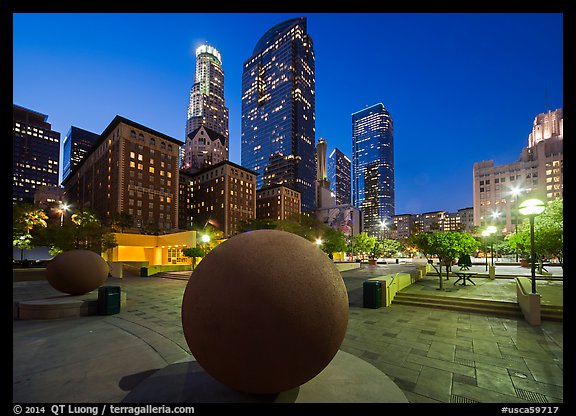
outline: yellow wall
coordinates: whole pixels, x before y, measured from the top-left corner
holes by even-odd
[[[116,239],[118,246],[112,250],[111,258],[107,258],[108,261],[127,262],[135,262],[144,261],[149,263],[149,265],[159,265],[168,263],[168,248],[175,246],[180,248],[196,246],[196,231],[186,231],[175,233],[156,236],[150,235],[123,233],[115,233]]]

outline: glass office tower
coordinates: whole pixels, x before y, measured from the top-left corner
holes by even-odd
[[[337,148],[335,148],[328,157],[328,179],[330,182],[330,188],[335,195],[337,205],[351,204],[351,162],[346,155]]]
[[[315,80],[315,61],[312,38],[306,33],[306,17],[287,20],[269,29],[257,43],[252,56],[244,63],[242,79],[242,132],[241,165],[258,173],[257,187],[268,186],[275,184],[285,184],[294,188],[301,192],[302,212],[311,211],[315,208]]]
[[[353,168],[353,205],[361,209],[363,214],[363,229],[371,235],[381,236],[383,231],[383,225],[390,226],[392,217],[395,213],[394,184],[393,122],[391,116],[382,103],[379,103],[352,114]]]

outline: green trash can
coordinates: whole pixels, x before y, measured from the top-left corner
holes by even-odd
[[[365,281],[363,284],[363,304],[364,308],[374,308],[374,309],[382,307],[382,286],[380,281]]]
[[[148,268],[146,267],[141,267],[140,270],[140,277],[148,277]]]
[[[102,286],[98,288],[98,315],[109,315],[116,314],[120,312],[121,302],[121,290],[120,286]]]

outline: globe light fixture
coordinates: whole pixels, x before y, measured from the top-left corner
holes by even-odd
[[[201,240],[204,246],[204,256],[206,256],[207,252],[207,246],[210,241],[210,236],[206,234],[204,234],[201,236]]]
[[[58,212],[60,213],[60,225],[63,226],[63,223],[64,213],[69,210],[69,205],[65,203],[62,203],[59,208]]]
[[[528,216],[530,221],[530,234],[531,256],[531,269],[532,289],[532,293],[535,294],[536,292],[535,264],[535,258],[534,227],[534,220],[535,216],[541,214],[545,209],[545,203],[540,200],[535,198],[531,198],[521,203],[519,207],[519,212],[523,215]]]

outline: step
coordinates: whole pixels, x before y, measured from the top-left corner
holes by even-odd
[[[498,301],[483,299],[460,298],[436,295],[416,294],[410,294],[398,292],[391,304],[429,307],[460,311],[495,314],[518,317],[522,317],[522,313],[518,303],[507,301]],[[563,308],[559,306],[549,305],[542,305],[541,314],[541,319],[546,320],[563,322]]]
[[[398,301],[394,300],[391,304],[396,305],[401,305],[434,308],[465,312],[494,315],[514,317],[520,318],[523,316],[521,310],[492,309],[485,307],[476,307],[472,305],[459,305],[447,303],[424,303],[416,301],[410,301],[402,300]]]
[[[516,310],[518,306],[517,302],[503,301],[497,301],[488,299],[476,298],[466,298],[447,296],[419,294],[407,294],[400,292],[395,295],[394,301],[406,300],[414,302],[447,304],[466,305],[470,305],[480,307],[510,309]]]

